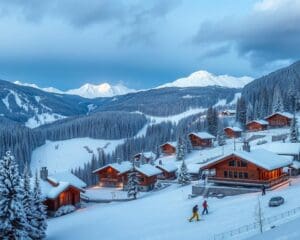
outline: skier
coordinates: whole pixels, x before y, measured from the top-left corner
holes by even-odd
[[[199,218],[198,209],[198,205],[196,205],[194,206],[192,212],[193,210],[193,215],[192,216],[189,220],[189,222],[190,222],[194,219],[196,218],[196,222],[197,221],[201,220]]]
[[[266,190],[265,185],[262,185],[262,196],[264,196],[266,194]]]
[[[202,205],[203,207],[202,215],[207,214],[208,214],[208,205],[206,200],[205,199]]]

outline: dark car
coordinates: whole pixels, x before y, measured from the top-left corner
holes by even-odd
[[[275,196],[277,197],[272,197],[269,202],[269,207],[276,207],[282,205],[284,202],[284,198],[280,196]]]

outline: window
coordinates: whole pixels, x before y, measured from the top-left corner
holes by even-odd
[[[229,171],[229,178],[232,178],[233,176],[231,171]]]
[[[230,160],[232,161],[229,161],[228,165],[229,163],[229,166],[235,166],[236,165],[235,160]]]
[[[244,178],[247,179],[248,179],[248,173],[246,172],[244,172]]]
[[[234,178],[237,178],[237,172],[234,172]]]
[[[245,161],[241,161],[241,167],[247,167],[247,162]]]
[[[242,179],[243,177],[243,173],[241,172],[237,173],[239,174],[239,178]]]
[[[224,171],[224,178],[227,178],[228,176],[228,172],[226,171]]]
[[[241,162],[239,160],[237,163],[238,168],[239,167],[241,166]]]

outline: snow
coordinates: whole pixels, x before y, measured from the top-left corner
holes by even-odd
[[[149,177],[161,174],[163,172],[154,166],[150,164],[141,164],[141,165],[136,167],[136,170],[141,173]]]
[[[241,97],[241,93],[237,93],[234,95],[234,99],[229,103],[229,105],[233,105],[237,103],[238,99]]]
[[[51,176],[51,180],[52,179],[59,182],[61,181],[64,182],[68,182],[72,185],[77,187],[78,188],[84,188],[86,187],[86,183],[84,182],[73,174],[69,172],[65,171],[66,172],[59,172],[51,174],[52,175],[48,177],[50,178]]]
[[[15,81],[14,84],[21,85],[21,86],[25,86],[39,89],[40,90],[47,92],[56,93],[60,94],[63,93],[62,91],[55,88],[51,87],[42,88],[38,86],[35,84],[27,83],[23,83],[19,81]]]
[[[221,106],[225,106],[227,104],[227,100],[225,99],[221,99],[213,106],[216,107]]]
[[[246,123],[248,124],[253,123],[257,123],[263,125],[268,125],[269,123],[267,121],[263,120],[253,120],[253,121]]]
[[[215,136],[212,135],[206,132],[196,132],[198,133],[193,132],[188,135],[194,135],[202,139],[215,139]]]
[[[204,221],[190,223],[186,220],[190,217],[192,207],[196,204],[201,205],[204,198],[200,197],[188,199],[188,196],[191,192],[191,186],[181,187],[175,184],[165,189],[159,191],[133,201],[118,203],[118,202],[106,204],[95,204],[89,205],[85,208],[68,215],[53,219],[48,220],[48,224],[47,239],[51,240],[70,239],[76,240],[89,238],[90,239],[138,239],[154,240],[171,239],[175,240],[188,239],[193,239],[198,236],[203,240],[213,239],[214,234],[225,232],[245,225],[255,223],[255,218],[254,214],[258,196],[262,193],[256,193],[246,194],[238,196],[226,197],[222,199],[208,198],[209,211],[209,215],[201,216]],[[260,197],[262,204],[262,208],[265,218],[276,215],[299,206],[299,200],[295,197],[295,193],[300,191],[299,179],[292,181],[292,186],[285,185],[271,192],[268,191],[266,196]],[[268,208],[268,202],[271,197],[279,195],[283,196],[287,202],[278,208]],[[242,234],[236,239],[245,239]],[[108,190],[107,195],[111,198],[111,191]],[[294,229],[299,227],[293,224]]]
[[[215,163],[231,155],[233,155],[243,159],[254,164],[263,168],[270,171],[276,169],[283,167],[289,166],[292,162],[291,160],[264,149],[257,149],[249,152],[243,151],[236,151],[231,153],[224,156],[222,156],[208,163],[208,165]],[[205,164],[204,169],[206,166]]]
[[[187,77],[178,79],[176,81],[162,85],[156,88],[175,87],[198,87],[215,86],[219,86],[231,88],[242,88],[253,80],[253,78],[247,76],[239,77],[235,77],[227,75],[220,75],[218,76],[213,74],[206,71],[201,70],[193,73]]]
[[[146,158],[154,158],[155,156],[156,155],[152,152],[142,152],[135,155],[135,156],[139,155],[139,154],[144,156]]]
[[[107,153],[112,153],[116,147],[124,142],[124,140],[106,140],[87,138],[74,138],[74,139],[59,141],[46,141],[46,144],[42,145],[42,146],[35,149],[32,154],[31,164],[31,168],[32,172],[44,166],[48,167],[49,171],[51,173],[68,171],[75,168],[84,166],[84,164],[90,161],[93,153],[97,156],[98,152],[97,148],[101,148]],[[87,149],[92,150],[91,154]]]
[[[227,127],[224,129],[230,129],[234,131],[235,132],[242,132],[242,129],[238,127]]]
[[[167,142],[159,146],[169,145],[175,148],[177,147],[177,142],[175,141],[173,142]]]
[[[171,162],[164,162],[166,163],[157,164],[156,167],[160,168],[167,172],[173,172],[177,171],[178,167],[173,163]]]
[[[31,128],[35,128],[42,125],[51,123],[61,119],[67,118],[64,116],[59,114],[53,113],[40,113],[42,114],[37,114],[34,116],[30,118],[29,118],[25,124],[26,127]]]
[[[270,143],[257,146],[256,148],[262,148],[277,154],[284,155],[299,155],[300,153],[300,143],[291,143],[285,142],[287,143],[279,142],[274,142]]]

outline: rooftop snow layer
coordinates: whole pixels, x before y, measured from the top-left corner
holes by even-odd
[[[242,132],[242,129],[238,127],[227,127],[224,129],[230,129],[236,132]]]
[[[95,173],[105,168],[110,167],[118,171],[120,175],[121,174],[124,173],[128,171],[132,168],[132,163],[128,161],[123,161],[125,162],[118,163],[114,163],[106,165],[93,171],[93,173]]]
[[[167,162],[169,163],[164,163],[156,165],[156,167],[161,169],[167,172],[173,172],[177,171],[178,167],[173,163],[171,162]]]
[[[266,144],[260,145],[259,145],[255,148],[260,149],[262,148],[277,154],[284,155],[299,155],[300,153],[300,143],[289,143],[277,142],[274,142]]]
[[[150,164],[143,164],[138,167],[136,167],[136,170],[141,173],[149,177],[161,174],[163,172],[154,166]]]
[[[293,115],[291,113],[287,112],[276,112],[266,117],[265,119],[267,119],[277,114],[284,116],[291,119],[293,118]]]
[[[254,120],[249,122],[246,124],[253,123],[257,123],[263,125],[268,125],[269,123],[267,121],[263,120]]]
[[[196,132],[198,133],[193,132],[188,135],[192,135],[192,134],[202,139],[215,139],[215,136],[212,135],[206,132]]]
[[[250,151],[252,152],[240,151],[236,151],[226,155],[222,156],[203,166],[203,168],[207,168],[206,167],[222,160],[231,155],[234,155],[254,164],[263,168],[270,171],[276,169],[290,165],[292,162],[291,160],[264,149],[258,149],[254,150]]]

